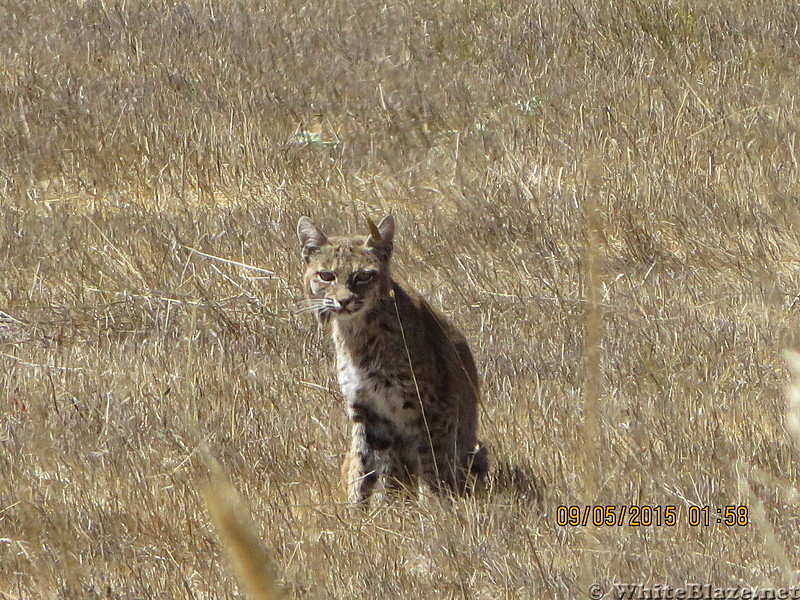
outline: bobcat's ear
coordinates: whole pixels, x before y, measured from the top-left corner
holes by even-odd
[[[370,234],[367,239],[367,245],[382,251],[387,260],[391,255],[393,247],[393,239],[395,231],[395,222],[392,215],[386,215],[377,226],[367,217],[367,223],[370,230]]]
[[[393,215],[386,215],[377,226],[382,240],[385,245],[391,247],[393,243],[393,239],[395,231],[395,221]]]
[[[302,216],[298,221],[297,230],[297,235],[302,247],[301,252],[302,258],[308,263],[310,258],[319,251],[320,247],[326,243],[327,239],[324,233],[306,216]]]

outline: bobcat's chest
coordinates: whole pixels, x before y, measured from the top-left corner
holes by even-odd
[[[398,378],[375,361],[363,360],[359,361],[347,352],[337,352],[338,383],[347,404],[348,414],[352,420],[379,420],[391,423],[400,433],[411,433],[418,415],[416,393],[405,379]]]

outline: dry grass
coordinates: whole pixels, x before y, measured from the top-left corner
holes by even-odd
[[[223,546],[227,551],[231,565],[237,576],[237,580],[250,600],[277,600],[284,595],[277,581],[277,575],[258,534],[258,528],[250,516],[249,509],[230,484],[219,466],[211,462],[212,480],[203,490],[204,499],[210,515],[216,527]]]
[[[429,3],[197,1],[174,3],[34,0],[0,7],[0,195],[0,595],[12,599],[236,598],[237,594],[198,492],[209,478],[198,450],[208,445],[249,504],[290,598],[580,598],[588,581],[776,585],[798,584],[799,448],[784,427],[786,371],[780,352],[798,346],[800,274],[797,72],[800,9],[788,2],[604,2],[442,1]],[[302,213],[335,231],[390,211],[399,217],[397,271],[455,319],[472,341],[485,382],[484,434],[495,458],[493,486],[483,497],[442,505],[378,506],[364,519],[346,508],[338,474],[347,430],[325,333],[288,310],[302,294],[294,224]],[[557,527],[555,506],[587,502],[679,506],[678,527]],[[751,504],[755,522],[744,528],[687,526],[688,506]],[[275,275],[253,272],[191,253],[187,248],[263,267]]]

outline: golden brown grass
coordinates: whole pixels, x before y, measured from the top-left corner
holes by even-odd
[[[212,463],[212,479],[202,490],[205,503],[223,546],[227,552],[232,568],[236,572],[238,584],[245,590],[248,600],[276,600],[282,597],[282,591],[277,581],[277,575],[257,531],[257,527],[250,516],[249,510],[229,482],[219,466]]]
[[[246,500],[290,598],[581,598],[588,582],[708,583],[722,585],[798,585],[799,448],[786,428],[784,348],[797,348],[800,304],[797,35],[800,11],[790,3],[599,2],[443,1],[426,3],[316,2],[53,2],[34,0],[0,7],[0,211],[0,592],[7,598],[230,598],[238,595],[199,494],[209,475],[198,453],[207,445]],[[391,210],[398,217],[397,272],[455,319],[471,340],[485,381],[483,437],[492,446],[494,475],[486,494],[448,507],[426,501],[410,507],[378,505],[363,519],[347,508],[338,476],[347,430],[325,332],[289,309],[302,296],[294,224],[305,213],[330,230],[355,229]],[[555,507],[589,500],[606,505],[677,505],[678,527],[557,527]],[[751,504],[755,522],[747,527],[687,526],[687,507]],[[208,259],[186,248],[266,268],[272,275]]]

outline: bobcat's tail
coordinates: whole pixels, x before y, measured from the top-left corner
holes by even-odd
[[[479,478],[485,477],[488,473],[489,467],[488,449],[479,440],[469,454],[469,469],[471,474]]]

